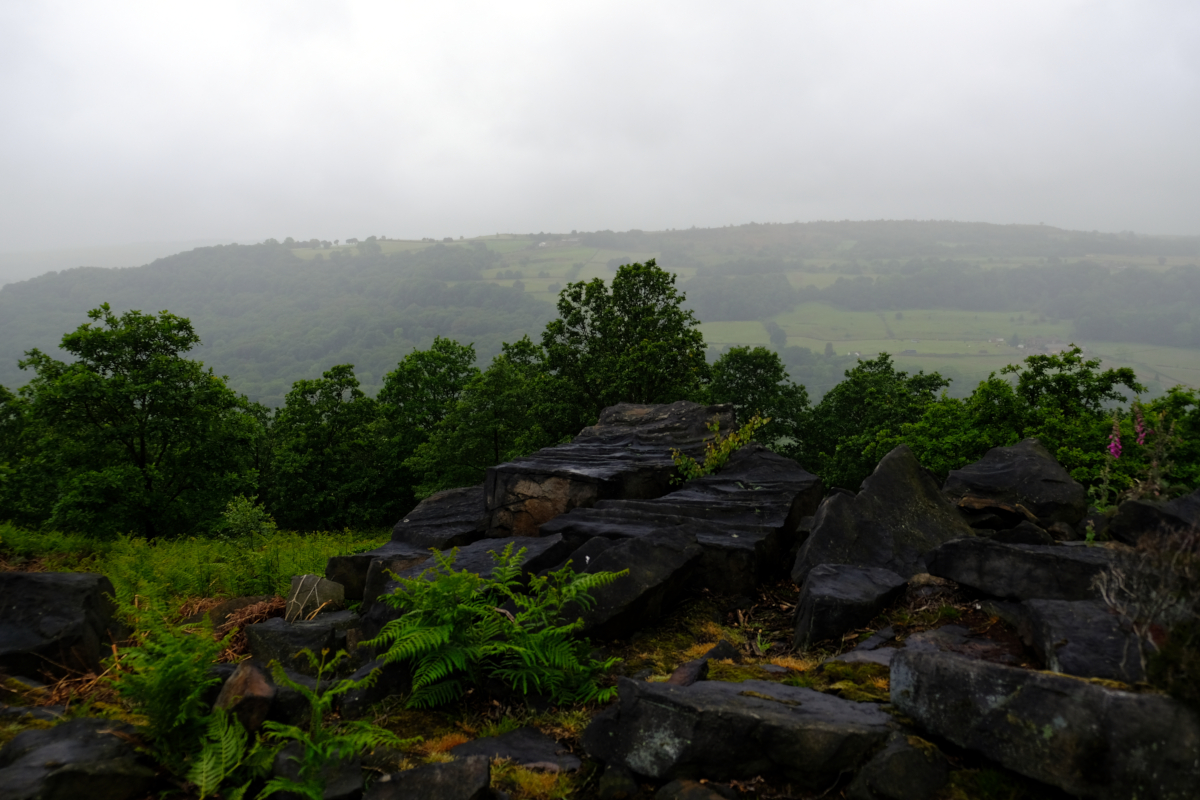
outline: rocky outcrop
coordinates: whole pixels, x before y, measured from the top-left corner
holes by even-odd
[[[839,639],[844,634],[869,622],[900,596],[906,584],[905,578],[885,569],[857,567],[847,565],[821,564],[809,572],[800,590],[796,613],[794,647],[805,647],[814,642],[831,639]]]
[[[773,773],[806,788],[826,788],[840,774],[854,771],[885,741],[890,730],[890,716],[871,703],[857,703],[811,690],[758,680],[733,683],[703,680],[688,687],[639,682],[620,678],[618,706],[597,716],[582,736],[585,749],[594,758],[658,782],[677,778],[742,779]]]
[[[802,584],[810,571],[819,564],[844,564],[887,569],[906,578],[925,571],[924,554],[950,539],[973,536],[972,531],[921,466],[909,448],[902,445],[888,453],[864,482],[859,493],[835,492],[825,499],[816,514],[811,535],[801,547],[792,570],[792,581]]]
[[[824,491],[820,480],[794,461],[778,455],[755,443],[738,450],[717,473],[687,482],[679,489],[653,500],[601,500],[593,507],[577,508],[540,526],[541,534],[559,534],[580,545],[597,537],[612,539],[639,538],[667,529],[692,535],[705,552],[695,574],[695,586],[724,594],[749,594],[760,583],[783,576],[788,561],[800,544],[801,522],[815,512]]]
[[[1008,667],[940,653],[904,652],[897,654],[891,665],[890,688],[892,704],[924,730],[981,754],[1014,771],[1055,786],[1075,796],[1105,799],[1148,797],[1176,800],[1192,799],[1200,782],[1200,719],[1195,712],[1164,696],[1120,691],[1075,678]]]
[[[328,650],[331,658],[337,651],[347,649],[347,636],[349,631],[359,628],[361,624],[358,615],[350,611],[340,611],[321,615],[312,620],[288,622],[282,618],[275,618],[246,626],[245,630],[250,651],[255,658],[267,663],[277,661],[285,667],[307,675],[315,675],[315,669],[306,657],[300,655],[301,651],[307,649],[320,660],[323,650]]]
[[[1146,533],[1172,532],[1176,530],[1200,527],[1200,488],[1190,494],[1164,502],[1156,502],[1145,500],[1128,500],[1120,504],[1116,514],[1109,520],[1105,530],[1109,538],[1130,545],[1136,545],[1139,539]]]
[[[489,517],[489,537],[537,536],[540,525],[576,507],[589,507],[608,499],[651,499],[667,493],[676,470],[670,454],[673,448],[697,457],[702,454],[705,440],[713,436],[707,427],[714,419],[723,431],[733,427],[733,413],[730,405],[708,406],[682,401],[668,405],[645,405],[623,404],[604,409],[597,424],[582,431],[571,443],[543,449],[534,454],[488,469],[484,491]]]
[[[112,583],[102,575],[79,573],[42,573],[0,572],[0,672],[37,679],[44,673],[59,676],[71,671],[100,673],[101,654],[108,654],[108,644],[122,635],[113,617],[114,607],[111,598],[115,593]]]
[[[1132,632],[1125,629],[1120,618],[1099,601],[1029,600],[1021,604],[1022,618],[1019,627],[1023,638],[1033,649],[1048,670],[1065,674],[1114,680],[1134,684],[1144,679],[1139,644]]]
[[[108,719],[79,718],[43,730],[35,729],[21,732],[0,751],[0,794],[7,800],[44,800],[48,798],[87,798],[91,800],[124,800],[145,797],[155,782],[156,770],[138,752],[134,744],[137,732],[131,726]]]
[[[1099,597],[1092,581],[1113,564],[1115,553],[1107,548],[1057,545],[1051,546],[1006,544],[983,538],[969,538],[948,542],[934,549],[927,557],[928,570],[932,575],[951,580],[997,598],[1015,600],[1039,599],[1082,600]]]
[[[473,756],[483,756],[490,759],[505,759],[527,768],[552,772],[573,771],[578,770],[582,763],[580,759],[552,738],[534,728],[524,727],[493,737],[481,738],[455,746],[448,752],[457,759]]]
[[[982,459],[961,469],[951,471],[943,487],[945,494],[969,516],[983,522],[989,516],[999,521],[993,524],[989,518],[982,527],[1012,527],[1027,518],[1045,528],[1058,521],[1074,527],[1087,513],[1087,493],[1036,439],[1026,439],[1013,446],[991,448]]]
[[[609,584],[590,591],[593,603],[586,608],[573,609],[567,616],[584,620],[583,633],[600,638],[619,638],[627,636],[638,628],[657,620],[684,597],[691,582],[692,571],[702,556],[702,549],[693,538],[685,533],[668,529],[642,537],[615,541],[599,538],[591,541],[572,554],[573,569],[580,573],[615,572],[628,569],[630,573]]]

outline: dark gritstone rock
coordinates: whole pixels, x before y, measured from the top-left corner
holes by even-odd
[[[1026,439],[1013,446],[991,448],[982,459],[959,470],[951,471],[942,490],[957,504],[977,512],[990,508],[1006,516],[1016,513],[1030,516],[1043,527],[1059,522],[1075,526],[1087,512],[1087,493],[1036,439]]]
[[[660,788],[654,795],[654,800],[726,800],[726,798],[735,797],[739,794],[731,791],[727,794],[717,791],[715,787],[690,780],[674,780]]]
[[[1134,546],[1143,534],[1149,533],[1168,532],[1200,526],[1200,488],[1188,495],[1161,503],[1144,500],[1127,500],[1119,505],[1116,515],[1107,523],[1106,532],[1109,538]]]
[[[457,571],[466,570],[484,576],[490,575],[495,563],[493,555],[502,552],[507,545],[512,544],[514,553],[525,548],[526,555],[522,565],[522,574],[536,573],[560,563],[570,554],[570,548],[560,535],[540,538],[485,539],[457,549],[457,556],[452,568]],[[386,622],[396,618],[396,612],[384,602],[375,602],[365,612],[363,618],[363,637],[367,639],[376,637]],[[434,564],[424,561],[403,570],[393,570],[397,576],[405,578],[417,578]],[[399,584],[386,575],[378,594],[391,594]]]
[[[935,745],[916,736],[895,733],[884,748],[866,763],[852,782],[847,793],[848,800],[932,800],[948,781],[950,769],[948,760]]]
[[[471,756],[446,763],[435,763],[396,773],[386,775],[374,782],[364,796],[362,800],[484,800],[490,796],[490,760],[484,756]]]
[[[320,771],[325,784],[322,800],[357,800],[362,797],[363,779],[360,760],[356,757],[348,760],[332,760],[326,763]],[[303,744],[293,741],[284,746],[276,755],[273,764],[272,772],[275,777],[282,777],[298,782],[300,778],[300,760],[303,755]],[[279,800],[303,800],[303,796],[293,792],[278,792],[270,796]]]
[[[473,756],[482,756],[492,759],[507,759],[528,768],[556,772],[578,770],[582,761],[552,738],[532,727],[523,727],[498,736],[477,739],[451,748],[450,754],[458,758]]]
[[[685,686],[690,686],[698,681],[707,679],[709,658],[705,657],[686,662],[675,669],[665,682],[672,685]]]
[[[906,579],[886,569],[833,564],[823,564],[811,569],[800,590],[796,613],[795,640],[796,646],[805,647],[814,642],[839,638],[844,634],[867,623],[899,597],[906,584]]]
[[[619,704],[595,718],[583,734],[583,746],[592,757],[659,782],[678,778],[741,779],[775,773],[806,788],[825,788],[842,773],[853,771],[888,737],[891,717],[872,703],[857,703],[807,689],[753,679],[740,683],[706,681],[683,687],[633,681],[619,678]]]
[[[304,656],[297,657],[301,650],[308,649],[319,658],[323,649],[333,653],[346,648],[347,631],[360,626],[360,619],[350,610],[321,615],[310,621],[288,622],[281,618],[274,618],[247,626],[245,630],[250,651],[254,657],[266,663],[276,661],[288,668],[304,674],[315,674],[309,660]]]
[[[238,665],[234,672],[225,682],[214,704],[214,708],[222,708],[233,712],[246,730],[251,733],[257,731],[268,716],[272,702],[277,694],[276,688],[259,667],[250,661],[244,661]]]
[[[658,619],[684,597],[691,582],[692,571],[702,556],[702,549],[690,535],[668,529],[639,538],[616,541],[594,540],[573,554],[572,563],[578,573],[613,572],[628,569],[629,574],[590,592],[594,603],[590,608],[569,612],[568,617],[580,616],[584,621],[583,634],[602,638],[619,638],[627,636],[637,629]],[[593,548],[600,550],[594,556],[588,551]],[[604,544],[602,551],[595,546]]]
[[[820,564],[847,564],[888,569],[906,578],[925,571],[923,555],[947,540],[972,536],[973,532],[920,465],[908,447],[902,445],[888,453],[864,482],[859,493],[837,492],[828,496],[817,511],[812,533],[800,549],[791,576],[795,583],[802,585],[810,570]]]
[[[597,537],[616,539],[641,537],[666,528],[690,533],[705,550],[695,576],[697,587],[725,594],[747,594],[763,581],[783,576],[788,557],[799,545],[801,522],[816,510],[823,492],[822,482],[795,462],[754,443],[737,450],[719,472],[689,482],[680,489],[652,500],[601,500],[593,507],[579,507],[540,526],[541,535],[559,534],[580,544]]]
[[[993,541],[1005,544],[1023,544],[1052,546],[1057,542],[1047,531],[1028,521],[1024,521],[1013,528],[998,531],[986,537]]]
[[[416,567],[423,569],[433,566],[429,562],[432,555],[431,550],[418,550],[412,546],[404,543],[389,542],[380,548],[369,552],[372,557],[368,566],[364,583],[362,600],[364,610],[370,607],[386,589],[388,582],[392,580],[391,575],[405,573]]]
[[[605,499],[652,499],[667,493],[676,469],[670,453],[674,448],[695,457],[703,453],[704,441],[713,437],[707,426],[715,418],[723,432],[733,428],[733,409],[727,405],[704,406],[684,401],[668,405],[644,405],[622,404],[604,409],[597,424],[582,431],[571,443],[543,449],[531,455],[488,469],[485,484],[486,505],[490,514],[489,535],[494,537],[537,536],[540,525],[574,508],[591,506]]]
[[[83,718],[72,720],[48,729],[22,731],[0,751],[0,794],[7,800],[37,800],[77,798],[92,800],[122,800],[144,797],[151,790],[156,773],[151,764],[143,759],[129,740],[135,739],[137,732],[131,726],[108,719]]]
[[[293,576],[286,601],[284,618],[290,622],[307,619],[322,611],[335,611],[345,607],[345,590],[342,584],[310,574]]]
[[[891,701],[920,727],[957,745],[975,751],[1013,771],[1060,788],[1073,795],[1104,800],[1137,797],[1181,800],[1195,798],[1200,779],[1200,715],[1165,696],[1118,691],[1076,678],[1019,669],[943,654],[902,652],[893,659],[890,676]]]
[[[1098,597],[1097,590],[1092,586],[1093,578],[1110,567],[1115,556],[1113,551],[1103,547],[1015,545],[1005,544],[982,538],[969,538],[949,542],[933,550],[927,557],[929,573],[951,580],[997,598],[1022,600],[1035,599],[1083,600]]]
[[[110,597],[116,593],[107,577],[94,574],[1,572],[0,577],[0,672],[37,679],[45,672],[59,677],[69,671],[100,673],[101,653],[107,654],[106,644],[124,634],[113,618],[114,607]]]
[[[1022,604],[1023,618],[1020,628],[1023,640],[1032,647],[1048,670],[1084,677],[1093,677],[1135,683],[1144,679],[1137,638],[1122,627],[1121,620],[1099,601],[1029,600]]]

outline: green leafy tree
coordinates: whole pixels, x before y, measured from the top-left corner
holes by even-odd
[[[516,344],[507,344],[487,369],[469,380],[451,411],[439,422],[405,465],[418,479],[417,495],[422,498],[443,489],[472,485],[483,480],[487,468],[527,454],[554,441],[542,426],[547,417],[541,412],[554,401],[548,385],[553,380],[546,374],[542,350],[526,337]]]
[[[3,504],[24,521],[103,535],[132,532],[151,538],[206,529],[218,520],[223,507],[233,494],[252,492],[257,478],[252,466],[255,443],[262,432],[251,405],[228,388],[223,379],[183,356],[200,342],[189,321],[165,311],[158,315],[130,311],[118,316],[106,304],[87,313],[90,321],[62,338],[60,347],[77,360],[66,364],[34,348],[19,365],[35,374],[15,406],[10,394],[3,405],[12,415],[19,404],[22,421],[15,445],[14,473]]]
[[[351,365],[339,365],[324,373],[322,378],[297,381],[275,419],[272,434],[274,449],[272,482],[274,515],[282,524],[300,528],[329,529],[380,524],[386,520],[387,488],[380,474],[379,404],[362,392]]]
[[[937,392],[950,384],[940,374],[919,372],[911,376],[895,369],[889,354],[882,353],[874,359],[862,361],[845,373],[845,379],[828,392],[812,412],[808,422],[798,434],[797,451],[801,462],[821,476],[827,485],[856,489],[898,437],[904,424],[917,421],[937,398]]]
[[[620,402],[665,403],[695,396],[707,374],[704,340],[693,312],[683,308],[685,296],[675,289],[675,274],[661,270],[652,259],[646,263],[620,266],[610,288],[599,278],[570,284],[558,295],[558,318],[547,325],[541,337],[551,375],[564,379],[563,389],[571,389],[575,431],[594,423],[602,409]]]
[[[733,347],[721,355],[711,367],[711,377],[703,396],[707,402],[733,404],[737,420],[744,422],[757,415],[768,421],[754,432],[753,438],[790,456],[796,449],[798,431],[805,423],[809,410],[809,400],[806,388],[791,381],[785,366],[777,353],[764,347]]]

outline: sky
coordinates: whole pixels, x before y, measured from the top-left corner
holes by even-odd
[[[1073,229],[1200,235],[1200,2],[1103,2],[1086,0],[753,2],[302,2],[25,2],[1,1],[0,104],[0,253],[194,241],[258,241],[265,238],[436,237],[518,232],[681,228],[830,219],[943,219],[1055,225]]]

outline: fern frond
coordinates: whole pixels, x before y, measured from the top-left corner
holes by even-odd
[[[462,687],[459,681],[451,679],[437,684],[422,687],[414,691],[406,705],[411,708],[428,708],[447,703],[457,699],[462,693]]]

